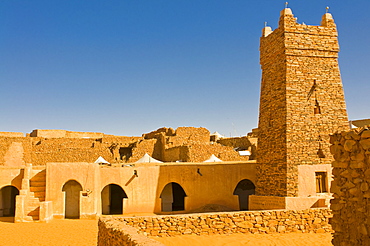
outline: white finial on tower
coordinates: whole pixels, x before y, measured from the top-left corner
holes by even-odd
[[[264,22],[264,27],[268,26],[267,25],[267,22]]]
[[[285,2],[285,8],[288,8],[288,2]]]
[[[329,10],[329,6],[327,6],[326,8],[326,12],[327,14]]]

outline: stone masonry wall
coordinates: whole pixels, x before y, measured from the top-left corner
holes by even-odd
[[[98,246],[115,246],[119,245],[136,246],[164,246],[164,244],[154,240],[142,235],[138,234],[137,229],[129,226],[124,225],[118,221],[114,221],[110,220],[110,221],[100,219],[98,223],[99,232],[98,233]]]
[[[25,137],[20,133],[8,133],[0,132],[0,166],[18,167],[25,166],[26,163],[30,163],[36,166],[45,165],[49,162],[93,162],[100,156],[110,163],[115,164],[135,162],[141,158],[147,153],[154,158],[163,161],[174,161],[181,160],[189,162],[200,162],[206,160],[213,154],[226,161],[248,160],[247,158],[239,156],[238,152],[234,151],[231,147],[227,147],[216,143],[212,145],[210,143],[210,135],[208,130],[204,128],[186,127],[179,127],[176,131],[171,128],[162,128],[139,137],[129,137],[109,135],[101,133],[78,132],[74,132],[62,130],[35,130],[30,134]],[[169,154],[166,158],[166,150],[170,150],[172,148],[179,148],[176,150],[167,152]]]
[[[334,246],[370,245],[370,188],[370,131],[369,126],[364,128],[358,128],[351,131],[333,134],[330,138],[331,147],[330,148],[331,152],[334,156],[333,168],[334,179],[331,186],[331,192],[333,192],[334,198],[331,202],[331,208],[333,211],[333,216],[331,223],[335,231],[333,242]]]
[[[303,24],[299,24],[288,7],[281,12],[278,29],[272,31],[270,27],[265,27],[260,42],[260,62],[262,70],[259,125],[258,154],[257,160],[260,164],[257,170],[258,175],[256,194],[266,196],[279,196],[298,197],[298,165],[330,164],[332,160],[329,150],[329,134],[336,131],[348,130],[348,122],[343,91],[337,58],[339,49],[336,26],[330,13],[324,15],[320,26],[311,26]]]
[[[205,144],[207,145],[195,144],[191,145],[188,149],[189,159],[194,161],[197,162],[202,162],[210,158],[213,153],[215,156],[223,161],[243,161],[249,160],[249,156],[240,156],[238,152],[236,151],[231,147],[225,146],[221,146],[223,145],[215,143],[213,144]]]
[[[31,137],[0,137],[0,165],[5,166],[14,166],[13,163],[31,163],[35,166],[44,165],[48,162],[94,162],[100,155],[110,163],[121,162],[119,152],[119,147],[125,147],[137,141],[137,138],[133,137],[111,137],[94,139],[88,138],[53,138]]]
[[[331,218],[331,211],[327,209],[310,209],[301,211],[285,210],[253,211],[237,212],[208,213],[183,215],[149,216],[151,217],[111,217],[113,218],[104,217],[102,220],[106,222],[115,221],[121,222],[121,224],[131,226],[137,229],[141,233],[148,236],[160,236],[162,237],[180,235],[206,235],[219,234],[242,233],[262,233],[283,233],[292,232],[315,233],[332,232],[329,222],[329,218]]]
[[[222,145],[240,149],[245,150],[249,150],[251,153],[250,157],[249,155],[249,160],[253,160],[256,158],[257,144],[257,137],[253,137],[245,136],[244,137],[240,137],[224,138],[217,140],[217,144],[218,143]]]

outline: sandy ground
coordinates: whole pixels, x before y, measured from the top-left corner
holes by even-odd
[[[10,246],[15,245],[20,246],[41,246],[39,245],[48,246],[93,246],[97,245],[97,220],[54,220],[48,223],[12,223],[12,218],[8,218],[0,217],[0,246]],[[151,237],[154,239],[163,243],[168,246],[240,246],[244,245],[255,246],[296,246],[300,245],[331,246],[331,240],[332,236],[328,233],[316,234],[288,233],[286,234],[267,234],[263,235],[243,234],[224,235],[202,236],[182,236],[161,238],[159,237]]]
[[[48,223],[35,222],[25,223],[12,223],[13,218],[0,217],[0,246],[10,246],[14,245],[21,246],[31,246],[29,245],[38,246],[72,246],[70,245],[88,246],[97,245],[97,234],[98,230],[97,225],[97,220],[54,220]]]
[[[331,241],[332,237],[330,233],[320,233],[316,234],[312,233],[288,233],[286,234],[241,234],[223,235],[201,236],[197,236],[191,235],[187,236],[165,237],[167,238],[151,237],[154,239],[163,243],[168,246],[240,246],[246,246],[244,245],[253,246],[305,246],[309,245],[322,246],[332,246]]]

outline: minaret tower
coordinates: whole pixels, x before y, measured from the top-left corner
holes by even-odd
[[[324,13],[320,26],[311,26],[304,24],[298,24],[290,8],[286,8],[281,11],[278,29],[272,31],[271,27],[264,27],[260,41],[260,61],[262,73],[259,120],[259,133],[258,144],[256,196],[251,196],[251,209],[297,208],[297,197],[301,201],[306,200],[301,207],[322,206],[322,202],[317,206],[319,200],[323,201],[330,197],[329,190],[332,158],[329,148],[329,134],[339,131],[348,130],[348,122],[343,90],[338,63],[338,55],[339,49],[336,25],[330,13]]]

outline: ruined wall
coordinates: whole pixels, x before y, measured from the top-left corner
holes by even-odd
[[[212,154],[223,161],[244,161],[249,160],[249,156],[240,156],[238,152],[234,150],[234,148],[215,143],[211,144],[210,142],[206,144],[193,144],[184,146],[180,146],[171,148],[165,150],[164,155],[164,161],[170,162],[174,162],[180,160],[183,162],[202,162],[210,158]]]
[[[363,245],[370,245],[370,223],[369,219],[370,211],[370,206],[369,202],[370,196],[370,130],[368,127],[355,129],[351,131],[333,134],[330,138],[331,147],[330,148],[331,152],[334,156],[333,168],[334,179],[331,190],[334,194],[334,198],[331,202],[331,208],[333,211],[333,216],[331,223],[335,231],[334,235],[333,244],[338,246]]]
[[[223,161],[233,161],[235,160],[239,161],[245,160],[249,160],[249,156],[240,156],[238,152],[233,149],[232,147],[224,146],[223,146],[219,144],[212,144],[204,145],[194,144],[190,146],[189,151],[189,158],[192,160],[200,162],[204,161],[210,158],[213,153],[215,156]]]
[[[247,160],[250,158],[245,156],[240,156],[238,152],[233,149],[232,147],[226,146],[216,143],[211,144],[210,139],[210,133],[206,128],[184,127],[180,127],[176,129],[176,131],[171,128],[162,128],[147,134],[143,134],[144,140],[143,142],[151,140],[156,140],[153,144],[152,148],[148,154],[157,159],[166,162],[174,162],[180,160],[183,162],[202,162],[208,159],[213,154],[224,161],[236,161],[240,160],[242,161]],[[137,151],[141,151],[139,147],[137,147]],[[130,161],[136,160],[133,157]]]
[[[128,162],[135,162],[141,158],[145,155],[145,153],[149,154],[151,156],[156,159],[160,159],[158,157],[160,156],[156,155],[157,150],[158,151],[160,152],[161,150],[156,149],[158,140],[156,139],[147,139],[136,142],[133,146],[132,155]]]
[[[257,146],[257,137],[253,137],[246,136],[242,137],[224,138],[217,140],[217,144],[218,143],[222,145],[231,147],[236,148],[239,150],[249,150],[251,153],[250,157],[249,155],[249,160],[253,160],[256,158]]]
[[[208,144],[210,141],[210,132],[205,128],[199,127],[201,128],[189,127],[180,127],[176,129],[175,135],[171,136],[167,136],[165,139],[165,149],[174,147],[179,146],[194,144]]]
[[[292,210],[249,211],[241,212],[204,213],[200,214],[162,216],[140,217],[128,217],[104,218],[105,224],[112,221],[121,222],[116,224],[118,226],[119,224],[131,226],[137,229],[141,233],[148,236],[159,236],[163,237],[181,235],[208,235],[219,234],[242,233],[252,233],[256,234],[297,232],[306,233],[317,233],[332,232],[329,220],[332,216],[330,210],[326,209],[311,209],[298,211]]]
[[[188,151],[189,146],[179,146],[170,148],[164,150],[164,156],[163,160],[166,162],[174,162],[178,161],[185,162],[185,161],[190,159]]]
[[[138,234],[137,229],[123,224],[117,221],[100,218],[98,222],[98,246],[114,246],[118,245],[141,246],[164,246],[164,244],[149,238],[140,234]]]
[[[224,147],[217,144],[214,146],[210,145],[210,135],[208,130],[204,128],[184,127],[179,127],[176,131],[171,128],[161,128],[157,130],[139,137],[129,137],[109,135],[101,133],[87,132],[74,132],[63,130],[35,130],[30,134],[25,137],[18,133],[0,133],[0,166],[19,167],[25,166],[26,163],[31,163],[35,166],[44,165],[49,162],[93,162],[100,156],[110,163],[114,164],[125,163],[133,163],[143,157],[145,153],[161,161],[174,161],[181,160],[189,162],[197,162],[206,160],[213,154],[220,157],[223,160],[249,160],[244,157],[240,157],[236,151],[229,147]],[[190,151],[196,144],[194,151]]]
[[[260,42],[260,61],[262,73],[259,124],[258,155],[257,159],[260,164],[258,171],[258,177],[256,194],[294,197],[298,196],[298,165],[330,164],[332,159],[329,153],[329,143],[328,135],[333,132],[348,129],[348,123],[342,86],[337,58],[339,49],[336,26],[330,13],[324,15],[320,26],[310,26],[303,24],[298,24],[290,9],[286,8],[281,13],[278,28],[272,32],[271,27],[265,27]]]
[[[24,137],[24,134],[20,132],[0,132],[0,137]]]
[[[101,156],[110,163],[123,162],[125,161],[120,159],[119,147],[126,147],[138,140],[138,138],[132,137],[110,137],[97,139],[89,138],[67,138],[62,137],[54,138],[32,137],[0,137],[0,165],[5,166],[19,167],[25,165],[25,163],[31,163],[35,166],[42,165],[46,165],[47,162],[93,162],[100,156]]]

